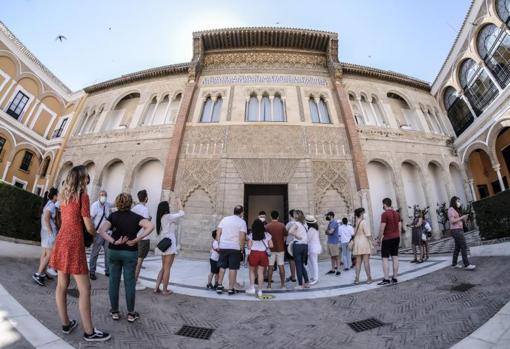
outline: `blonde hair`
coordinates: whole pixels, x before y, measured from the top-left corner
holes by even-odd
[[[68,173],[64,183],[63,190],[61,191],[59,199],[63,205],[67,205],[70,201],[79,201],[81,192],[86,192],[86,190],[88,175],[87,170],[85,166],[80,165],[72,168],[69,173]]]
[[[116,208],[120,211],[126,211],[130,210],[133,202],[132,196],[128,193],[119,193],[115,200],[115,204]]]

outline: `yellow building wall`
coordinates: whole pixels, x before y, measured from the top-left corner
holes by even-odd
[[[10,153],[13,147],[13,145],[8,135],[4,130],[0,129],[0,137],[5,139],[5,143],[2,150],[0,154],[0,179],[5,169],[6,164],[9,160]]]
[[[20,169],[20,166],[26,149],[22,149],[17,152],[9,169],[7,174],[6,181],[12,183],[14,177],[27,182],[26,190],[32,191],[36,175],[39,171],[40,161],[36,154],[30,150],[33,155],[32,161],[28,171],[24,171]]]
[[[490,195],[495,195],[491,183],[497,180],[496,172],[492,168],[489,156],[485,152],[481,151],[475,151],[470,155],[469,160],[469,164],[474,181],[476,186],[481,185],[487,185],[488,190]],[[479,195],[478,188],[474,188],[477,192],[477,196]]]

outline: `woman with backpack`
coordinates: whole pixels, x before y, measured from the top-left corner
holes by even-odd
[[[177,245],[176,232],[179,219],[185,215],[180,199],[176,199],[177,208],[177,212],[172,214],[170,212],[170,207],[168,201],[163,201],[159,203],[157,211],[156,224],[157,234],[162,236],[162,237],[155,250],[155,255],[161,255],[162,259],[162,266],[158,274],[154,293],[161,293],[164,295],[169,295],[173,293],[168,288],[171,268],[177,252]],[[163,290],[160,290],[161,283],[163,286]]]
[[[41,286],[45,286],[45,279],[51,280],[53,279],[46,271],[58,230],[55,220],[58,208],[56,206],[58,195],[58,190],[55,188],[51,188],[45,196],[45,201],[43,201],[43,208],[41,216],[41,243],[42,251],[38,270],[32,277],[37,284]]]

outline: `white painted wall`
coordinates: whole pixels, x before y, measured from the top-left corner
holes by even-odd
[[[142,165],[134,175],[134,181],[132,191],[134,201],[137,201],[137,192],[144,189],[147,190],[149,200],[148,205],[149,213],[152,218],[152,222],[155,223],[157,211],[157,207],[161,199],[161,192],[164,168],[159,160],[153,160]]]
[[[108,196],[108,200],[112,203],[114,203],[116,196],[122,192],[122,187],[125,174],[125,164],[119,161],[111,165],[106,169],[102,180],[102,184],[101,188],[106,191]]]
[[[442,203],[448,201],[448,193],[446,185],[446,180],[443,175],[439,167],[433,163],[428,164],[429,175],[430,173],[431,182],[433,186],[433,205],[432,209],[435,209],[437,203]]]
[[[402,164],[402,171],[401,171],[407,207],[411,207],[418,204],[423,208],[427,206],[423,189],[423,184],[420,178],[418,170],[415,166],[407,162]]]
[[[371,210],[373,226],[373,231],[378,233],[380,224],[380,218],[383,211],[382,208],[382,200],[388,196],[396,205],[396,197],[392,178],[391,171],[387,166],[379,162],[372,161],[368,164],[367,169],[370,191]]]

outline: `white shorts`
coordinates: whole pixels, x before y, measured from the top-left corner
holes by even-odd
[[[284,265],[284,258],[285,252],[281,251],[283,252],[272,252],[270,257],[269,258],[269,264],[270,266],[274,265],[274,264],[276,260],[277,265],[280,266]]]

